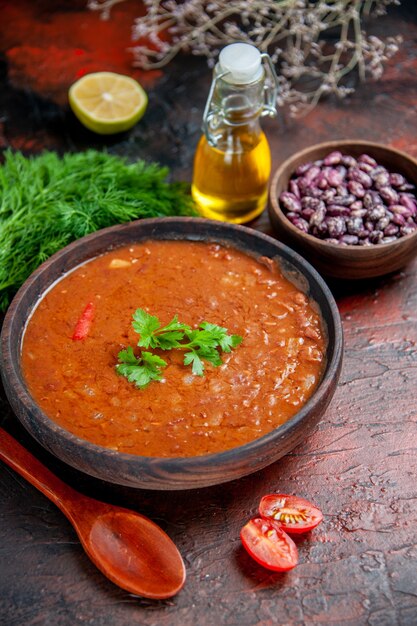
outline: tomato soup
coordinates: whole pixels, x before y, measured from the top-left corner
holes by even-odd
[[[27,324],[22,345],[22,367],[29,391],[46,414],[63,428],[88,441],[126,453],[155,457],[187,457],[223,451],[247,443],[277,428],[299,411],[318,385],[324,368],[326,340],[321,318],[314,305],[297,287],[284,277],[276,263],[268,258],[254,258],[236,249],[211,243],[155,240],[116,249],[81,265],[63,277],[43,296]],[[140,389],[116,372],[119,352],[129,346],[137,348],[138,336],[132,326],[132,315],[139,307],[167,323],[176,315],[183,322],[195,328],[204,321],[226,327],[229,333],[242,336],[243,340],[232,352],[221,354],[222,364],[217,367],[207,363],[203,376],[194,375],[190,367],[184,365],[184,354],[178,350],[156,351],[167,363],[162,379]],[[94,313],[86,337],[74,341],[74,329],[88,303],[94,304]]]

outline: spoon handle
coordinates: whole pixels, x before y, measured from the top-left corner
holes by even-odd
[[[0,459],[2,460],[39,490],[55,504],[66,514],[68,513],[68,506],[76,494],[78,499],[84,498],[56,476],[39,461],[26,449],[11,436],[4,429],[0,428]]]

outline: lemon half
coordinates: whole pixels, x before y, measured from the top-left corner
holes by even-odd
[[[111,72],[98,72],[85,75],[71,86],[68,93],[70,105],[75,115],[85,127],[99,134],[111,134],[121,132],[129,129],[141,119],[146,109],[148,101],[147,94],[138,82],[127,76]]]

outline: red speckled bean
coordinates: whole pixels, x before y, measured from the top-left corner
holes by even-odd
[[[372,180],[370,176],[357,168],[351,168],[348,173],[348,175],[349,179],[361,183],[362,186],[367,189],[371,187],[372,185]]]
[[[289,220],[293,222],[300,217],[300,214],[295,212],[288,212],[286,215]]]
[[[322,199],[321,198],[322,194],[322,190],[313,184],[305,188],[304,195]]]
[[[327,174],[326,176],[329,184],[333,187],[335,187],[339,186],[342,182],[344,177],[343,174],[335,169],[331,169]]]
[[[380,205],[374,205],[368,210],[367,215],[370,220],[375,221],[379,220],[385,216],[385,210],[384,206]]]
[[[334,238],[338,238],[346,232],[346,225],[345,220],[341,217],[330,217],[325,219],[326,221],[329,235]]]
[[[301,199],[301,193],[297,183],[295,180],[290,180],[289,185],[289,192],[291,192],[297,199]]]
[[[383,230],[388,227],[390,223],[390,219],[389,217],[385,215],[384,217],[380,218],[376,224],[376,229],[381,230]]]
[[[369,241],[374,244],[378,244],[382,239],[383,238],[383,234],[381,231],[375,230],[369,234]]]
[[[400,193],[399,198],[399,204],[404,206],[409,210],[411,215],[413,216],[415,215],[417,211],[417,207],[416,203],[409,195],[404,193]]]
[[[343,154],[339,151],[333,151],[324,158],[323,161],[324,165],[328,166],[332,166],[340,164],[342,160]]]
[[[407,235],[412,233],[416,231],[417,225],[415,224],[407,224],[399,228],[402,235]]]
[[[364,230],[364,226],[363,221],[360,217],[353,217],[355,218],[350,218],[346,221],[347,229],[348,233],[352,235],[358,235]]]
[[[314,208],[306,208],[301,211],[301,216],[307,220],[309,220],[312,215],[314,214],[315,210]],[[404,222],[405,224],[405,221]]]
[[[316,181],[317,187],[320,189],[327,189],[329,185],[326,175],[325,176],[324,172],[321,172],[317,178]]]
[[[406,182],[405,178],[400,174],[398,173],[393,173],[389,174],[389,184],[395,187],[403,186]]]
[[[389,185],[389,176],[388,172],[382,172],[378,174],[373,176],[372,176],[375,186],[378,189],[385,186]]]
[[[353,180],[349,180],[347,187],[349,192],[359,199],[364,197],[365,193],[365,190],[362,184],[358,182]]]
[[[379,188],[379,194],[382,199],[389,205],[398,203],[399,199],[399,196],[397,192],[393,188],[389,186],[387,186]]]
[[[293,224],[300,230],[301,230],[307,233],[309,230],[309,223],[305,220],[302,218],[297,218],[299,219],[294,220]]]
[[[358,162],[358,163],[357,167],[362,171],[368,174],[369,174],[373,171],[374,167],[367,163],[363,162]]]
[[[327,214],[332,217],[337,216],[347,216],[351,213],[349,207],[347,207],[340,205],[331,204],[327,206]]]
[[[349,155],[343,155],[342,160],[342,164],[349,168],[357,166],[357,160],[353,157]]]
[[[293,194],[289,192],[283,192],[280,196],[280,201],[283,205],[287,211],[293,211],[300,212],[302,207],[299,199]]]
[[[341,244],[350,245],[357,245],[359,240],[358,236],[350,234],[346,234],[342,236],[341,236],[339,240],[340,245]]]
[[[415,190],[415,185],[409,184],[410,183],[405,183],[397,188],[401,191],[408,191]]]
[[[302,164],[297,167],[296,172],[295,172],[297,176],[302,176],[312,167],[313,163],[309,162],[308,163]]]
[[[395,236],[399,232],[399,228],[396,224],[390,223],[392,224],[388,224],[383,230],[384,236]]]
[[[312,225],[318,226],[323,222],[326,215],[326,209],[324,205],[324,203],[322,203],[322,205],[318,207],[314,213],[312,215],[309,222],[310,226],[314,226]]]
[[[381,173],[388,173],[387,169],[383,166],[381,165],[377,165],[372,172],[372,177],[376,176]]]
[[[321,172],[321,168],[315,165],[314,165],[305,173],[304,178],[304,180],[309,184],[311,184],[317,177]]]
[[[402,215],[398,214],[394,214],[392,218],[392,221],[393,223],[399,225],[397,226],[401,226],[405,225],[406,221],[405,217]]]
[[[347,195],[336,196],[333,198],[332,203],[333,204],[344,206],[350,206],[355,200],[355,196],[351,194],[345,194]]]
[[[373,191],[367,191],[363,199],[363,205],[367,208],[369,209],[375,205],[379,205],[383,204],[383,201],[381,197],[377,192]]]
[[[358,162],[366,164],[372,167],[373,168],[377,166],[377,163],[375,159],[369,155],[365,153],[358,157]]]
[[[390,205],[390,209],[393,213],[397,215],[401,215],[405,218],[411,217],[411,213],[408,208],[400,204],[396,204],[394,205]]]

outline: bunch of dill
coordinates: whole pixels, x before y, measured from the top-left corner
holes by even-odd
[[[54,253],[72,241],[101,228],[135,219],[176,215],[194,215],[192,201],[184,184],[165,182],[168,170],[156,164],[150,164],[140,161],[130,165],[122,158],[93,150],[81,153],[67,154],[61,157],[51,151],[28,158],[17,152],[7,151],[4,156],[4,163],[0,168],[0,312],[6,309],[13,295],[34,269]]]

